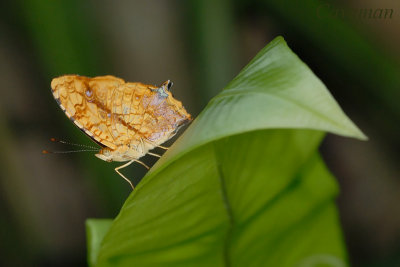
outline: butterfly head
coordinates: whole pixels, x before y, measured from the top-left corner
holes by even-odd
[[[176,100],[173,96],[171,92],[171,87],[173,86],[173,82],[169,80],[167,80],[158,87],[159,88],[152,89],[153,92],[157,92],[157,94],[159,101],[166,99],[166,102],[169,107],[174,110],[175,115],[179,117],[177,119],[176,117],[177,124],[182,124],[192,120],[191,116],[186,111],[181,102]]]
[[[157,88],[151,89],[152,91],[157,93],[157,94],[160,99],[164,99],[169,97],[170,94],[171,96],[170,90],[173,84],[173,82],[169,80],[166,80],[162,85]]]

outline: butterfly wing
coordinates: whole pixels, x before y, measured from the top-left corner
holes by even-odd
[[[145,107],[145,112],[143,116],[143,121],[138,130],[143,139],[149,143],[155,145],[160,145],[174,136],[180,126],[181,126],[186,122],[191,120],[191,116],[185,110],[181,102],[173,98],[172,94],[166,88],[167,82],[166,82],[156,90],[153,90],[143,97],[141,106]]]
[[[57,102],[65,113],[76,125],[96,142],[113,150],[119,149],[125,151],[146,141],[146,147],[144,152],[166,141],[174,135],[178,127],[191,118],[182,105],[180,101],[175,100],[167,88],[166,82],[160,87],[138,83],[126,83],[121,79],[111,76],[103,76],[92,78],[75,75],[65,75],[54,79],[51,84],[53,95]]]
[[[90,137],[102,145],[112,149],[116,149],[119,140],[113,137],[110,130],[114,120],[111,115],[111,106],[115,92],[119,87],[125,83],[123,80],[112,76],[106,76],[91,78],[75,75],[66,75],[53,79],[51,85],[53,95],[59,105],[69,119]]]

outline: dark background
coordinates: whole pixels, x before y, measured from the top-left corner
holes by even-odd
[[[47,0],[7,1],[3,0],[0,5],[0,75],[1,85],[0,118],[0,266],[86,266],[85,218],[114,218],[131,189],[113,170],[118,164],[102,162],[90,153],[81,153],[62,155],[41,155],[42,149],[67,150],[68,148],[50,142],[49,138],[54,137],[77,143],[92,143],[65,116],[54,101],[50,92],[50,82],[53,77],[65,74],[77,74],[91,76],[110,74],[131,81],[159,84],[168,79],[174,82],[173,92],[176,98],[182,101],[189,112],[196,116],[212,96],[216,95],[261,48],[278,35],[282,35],[294,51],[324,82],[349,116],[371,139],[367,142],[328,135],[320,149],[328,165],[339,181],[341,189],[338,204],[350,261],[353,266],[400,266],[400,169],[399,165],[400,101],[400,2],[396,0],[353,0],[347,1],[279,0],[230,0],[142,1]],[[123,172],[137,183],[145,172],[141,165],[132,165]],[[145,157],[144,161],[149,164],[155,163],[153,158]]]

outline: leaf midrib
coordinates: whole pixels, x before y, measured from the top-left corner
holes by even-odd
[[[230,261],[229,245],[231,240],[234,223],[233,213],[232,212],[232,208],[228,198],[226,189],[226,185],[223,172],[217,156],[215,142],[213,142],[213,150],[215,163],[216,165],[217,173],[220,183],[220,189],[222,197],[222,200],[226,209],[229,223],[223,247],[223,257],[225,264],[225,266],[231,266]]]

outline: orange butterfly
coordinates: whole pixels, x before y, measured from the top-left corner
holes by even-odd
[[[160,145],[175,135],[178,129],[187,122],[192,120],[180,101],[174,99],[170,91],[173,82],[168,80],[159,87],[136,82],[132,83],[113,76],[101,76],[92,78],[76,75],[66,75],[53,79],[51,83],[52,92],[55,99],[70,120],[102,147],[96,156],[101,159],[109,162],[113,161],[124,162],[129,161],[125,164],[114,169],[120,175],[134,188],[133,183],[118,171],[136,161],[147,168],[145,164],[137,159],[147,154],[160,156],[148,151],[156,147],[168,149]]]

